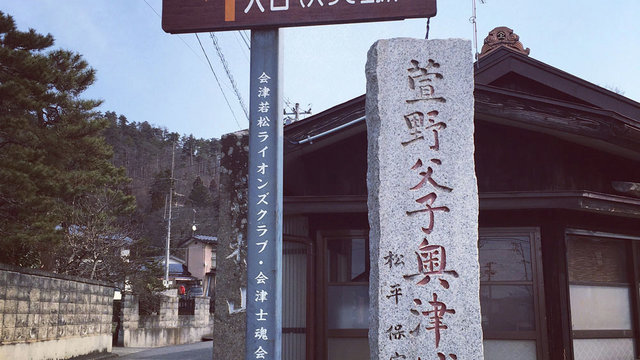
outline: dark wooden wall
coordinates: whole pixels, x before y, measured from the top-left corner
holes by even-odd
[[[475,142],[476,146],[476,170],[478,181],[479,192],[530,191],[546,191],[585,190],[612,194],[616,193],[611,185],[611,181],[640,181],[640,163],[623,158],[544,134],[476,120]]]
[[[294,162],[287,165],[284,170],[284,196],[355,195],[366,195],[367,145],[366,132],[362,132],[332,145],[302,156]]]
[[[612,181],[640,181],[640,163],[544,134],[482,121],[476,121],[475,142],[476,171],[480,193],[489,192],[522,191],[564,191],[583,190],[613,194],[617,194],[611,186]],[[362,132],[335,144],[304,155],[285,167],[285,196],[352,195],[366,195],[367,147],[366,133]]]
[[[559,91],[552,87],[525,77],[514,72],[511,72],[488,84],[488,85],[530,94],[534,95],[543,96],[547,98],[596,107],[594,105],[578,98]]]
[[[547,135],[530,131],[476,120],[475,145],[476,171],[480,193],[518,191],[589,191],[615,194],[611,181],[640,181],[640,163],[636,162]],[[640,234],[640,222],[634,219],[565,210],[542,209],[538,210],[524,210],[480,211],[479,227],[540,227],[541,241],[546,325],[545,337],[548,348],[548,360],[572,359],[571,332],[569,313],[565,231],[570,228],[635,235]],[[285,196],[325,196],[366,195],[367,147],[366,133],[363,132],[329,146],[300,156],[297,160],[289,162],[285,169]],[[351,214],[309,214],[309,237],[315,241],[318,231],[341,229],[368,229],[367,213]],[[315,284],[316,294],[325,291]]]

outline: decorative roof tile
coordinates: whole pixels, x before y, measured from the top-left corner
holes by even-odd
[[[497,27],[490,31],[488,35],[484,40],[484,44],[478,57],[483,57],[492,51],[500,47],[506,47],[527,56],[531,53],[529,48],[525,49],[523,45],[519,40],[519,36],[513,32],[513,30],[504,26]]]

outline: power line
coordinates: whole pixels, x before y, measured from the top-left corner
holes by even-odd
[[[236,42],[241,46],[239,47],[243,50],[241,52],[247,61],[249,61],[249,58],[243,45],[247,44],[239,33],[239,31],[234,33]],[[240,39],[242,40],[239,40]]]
[[[248,121],[249,118],[247,108],[239,91],[230,70],[226,61],[223,53],[218,43],[217,38],[214,33],[209,33],[217,53],[222,63],[228,78],[229,78],[230,82],[243,111]]]
[[[241,37],[245,43],[245,44],[249,50],[251,50],[249,36],[244,31],[240,30],[238,31]]]
[[[240,128],[242,127],[239,122],[227,98],[225,93],[215,72],[213,68],[206,52],[196,32],[196,37],[211,70],[226,102],[230,110],[235,121]],[[202,61],[202,58],[200,58],[192,47],[178,34],[178,38]],[[146,4],[157,16],[161,18],[161,15],[145,0],[144,1]],[[243,111],[247,114],[246,110],[243,105]],[[248,120],[248,114],[247,117]]]
[[[199,38],[197,32],[195,35],[208,63],[211,70],[225,100],[225,101],[229,108],[232,114],[235,121],[240,128],[242,127],[238,121],[228,100],[226,96],[219,80],[214,70],[203,46]]]
[[[179,35],[177,37],[187,46],[198,59],[204,63],[203,59],[202,59],[192,47]],[[144,1],[151,10],[160,18],[161,18],[161,15],[146,1],[148,0],[144,0]]]
[[[148,0],[144,0],[144,1],[153,11],[157,16],[161,17],[159,13],[146,1]]]

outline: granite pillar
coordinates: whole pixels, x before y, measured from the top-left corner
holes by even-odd
[[[368,175],[371,268],[370,289],[371,312],[369,337],[372,359],[409,359],[414,360],[483,359],[481,321],[479,297],[478,234],[478,198],[474,164],[473,83],[471,42],[458,39],[438,40],[392,39],[377,41],[369,51],[366,69],[367,79],[366,112],[368,136]]]

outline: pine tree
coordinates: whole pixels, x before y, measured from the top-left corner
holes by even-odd
[[[211,205],[212,201],[211,195],[208,188],[204,185],[202,180],[199,176],[194,180],[192,189],[189,195],[189,198],[193,203],[195,207],[205,207]]]
[[[155,174],[154,179],[151,185],[149,190],[150,200],[150,206],[149,213],[159,209],[163,208],[166,204],[167,197],[171,188],[171,169],[166,169],[162,171]]]
[[[83,224],[76,222],[90,214],[78,214],[78,210],[97,211],[94,215],[105,216],[110,221],[130,213],[134,207],[134,199],[126,193],[128,180],[123,170],[113,166],[111,162],[112,152],[101,134],[110,122],[96,111],[99,101],[82,99],[80,95],[95,81],[95,72],[78,54],[64,50],[51,50],[55,39],[50,35],[41,35],[32,29],[26,32],[17,30],[12,17],[0,12],[0,185],[0,262],[55,270],[65,255],[64,239],[69,236],[71,228],[82,229]],[[97,196],[108,196],[110,203],[108,208],[97,208],[87,205]]]

